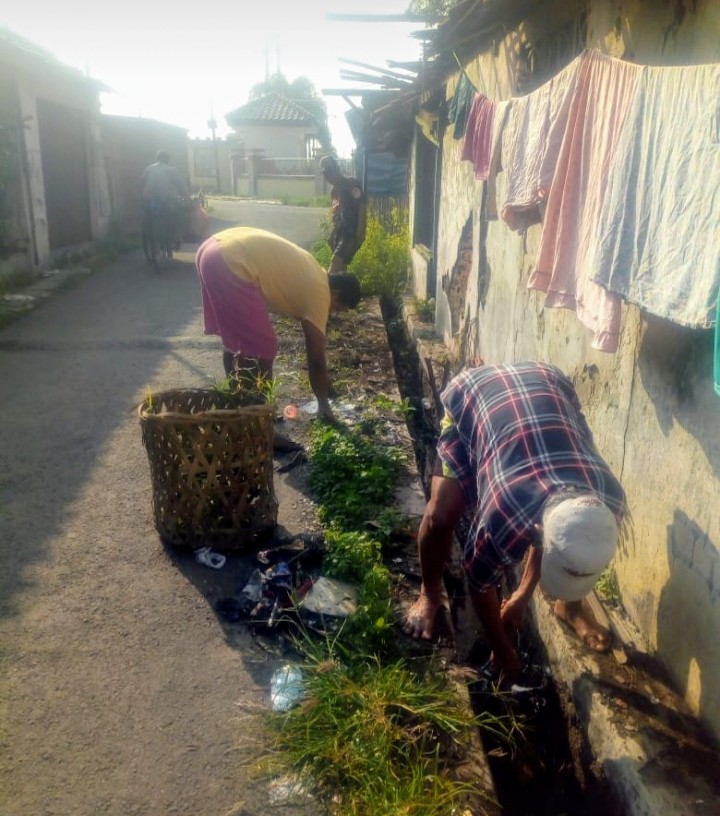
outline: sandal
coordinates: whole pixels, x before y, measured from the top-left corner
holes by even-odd
[[[226,564],[226,557],[221,554],[213,552],[208,546],[195,551],[195,558],[198,563],[213,569],[220,569]]]

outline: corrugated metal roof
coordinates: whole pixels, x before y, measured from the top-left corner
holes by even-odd
[[[225,117],[227,123],[231,126],[242,124],[291,124],[316,123],[315,117],[298,102],[276,93],[270,93],[243,106],[229,113]]]

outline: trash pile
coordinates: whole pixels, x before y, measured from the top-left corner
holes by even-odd
[[[258,552],[255,557],[258,563],[244,585],[231,596],[219,599],[215,606],[217,613],[228,622],[245,622],[255,631],[266,633],[273,629],[282,630],[292,620],[300,619],[307,629],[321,634],[337,631],[344,619],[356,611],[357,589],[352,585],[323,576],[321,572],[322,559],[325,553],[325,541],[321,535],[303,534],[280,542],[276,547]]]
[[[536,715],[546,707],[548,699],[552,686],[550,672],[547,666],[534,663],[526,652],[520,651],[521,667],[521,675],[516,682],[504,689],[505,702],[513,705],[517,712],[528,717]],[[498,694],[498,678],[491,659],[489,659],[478,669],[478,677],[470,686],[470,694],[478,700]]]

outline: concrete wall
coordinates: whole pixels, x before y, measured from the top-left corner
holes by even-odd
[[[6,267],[12,273],[19,266],[27,266],[31,259],[31,245],[29,229],[28,192],[27,180],[23,170],[22,132],[19,102],[16,85],[9,73],[0,74],[0,150],[4,152],[0,193],[0,276]]]
[[[191,190],[196,191],[202,188],[206,191],[218,192],[225,194],[233,194],[233,177],[231,159],[232,152],[235,148],[235,143],[219,139],[215,142],[211,139],[193,139],[188,143],[188,156]]]
[[[285,196],[303,198],[309,198],[316,195],[315,177],[295,177],[262,175],[257,178],[257,197],[262,198],[272,198]]]
[[[234,195],[248,197],[252,195],[249,175],[236,175],[234,179],[234,188],[233,193]]]
[[[69,75],[66,69],[36,64],[30,55],[20,55],[16,59],[12,50],[0,52],[0,67],[12,77],[16,95],[15,112],[24,125],[22,129],[21,160],[24,183],[25,210],[22,216],[25,229],[30,239],[33,263],[42,263],[50,257],[50,232],[42,163],[41,138],[38,113],[38,99],[44,100],[80,114],[84,118],[89,206],[89,228],[91,239],[103,238],[110,222],[110,211],[107,190],[107,182],[98,140],[99,103],[97,91],[89,81]]]
[[[712,388],[712,333],[689,330],[641,313],[635,307],[624,306],[620,349],[612,356],[590,349],[590,335],[570,311],[543,308],[543,295],[526,289],[538,246],[540,227],[532,227],[524,237],[511,231],[502,221],[486,221],[483,184],[474,180],[470,164],[459,160],[461,144],[448,128],[443,141],[443,171],[437,252],[437,330],[454,353],[465,360],[479,354],[488,362],[540,359],[556,363],[574,379],[599,448],[626,488],[634,522],[633,535],[623,546],[615,561],[623,604],[665,664],[690,705],[720,735],[720,436],[719,429],[720,401]],[[720,61],[720,3],[710,2],[664,4],[591,0],[587,7],[587,44],[616,56],[643,63],[672,64]],[[532,30],[559,24],[546,10],[544,20],[529,22],[501,43],[496,54],[483,55],[465,66],[470,79],[489,96],[500,100],[515,95],[526,80],[517,47]],[[563,25],[574,4],[557,4]],[[497,181],[497,199],[503,201],[505,179],[502,172]],[[698,240],[717,240],[717,236],[698,236]],[[676,12],[681,6],[685,13],[680,22]],[[457,75],[447,86],[450,97]]]
[[[162,149],[169,153],[172,165],[189,181],[187,131],[177,126],[149,119],[106,115],[101,118],[101,135],[104,157],[108,174],[110,197],[114,220],[118,228],[127,233],[138,233],[141,228],[142,215],[141,200],[141,181],[143,170],[155,161],[156,153]]]
[[[237,140],[244,145],[246,152],[257,150],[263,150],[266,157],[283,157],[288,158],[305,157],[307,139],[317,135],[317,129],[303,126],[266,125],[259,126],[240,125],[234,128],[234,134]]]

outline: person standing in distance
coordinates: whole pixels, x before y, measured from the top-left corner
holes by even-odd
[[[350,262],[364,241],[366,226],[366,198],[360,183],[356,178],[344,176],[335,158],[328,155],[321,159],[320,168],[326,181],[332,185],[331,194],[331,208],[332,228],[328,242],[333,253],[328,270],[329,274],[345,272]]]

